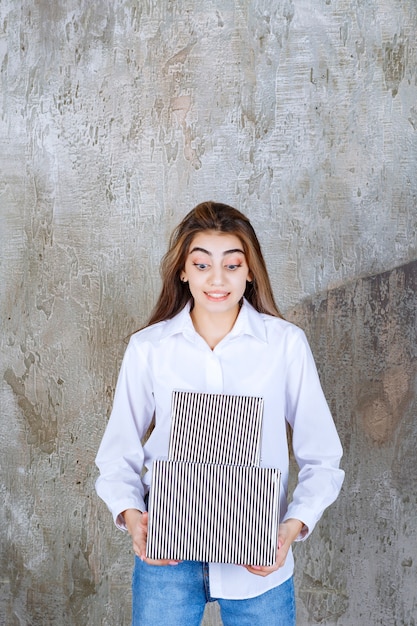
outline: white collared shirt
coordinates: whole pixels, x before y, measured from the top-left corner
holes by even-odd
[[[107,503],[117,526],[125,528],[120,513],[129,508],[145,510],[144,498],[149,489],[153,460],[167,457],[170,432],[171,399],[173,390],[258,396],[264,399],[261,457],[261,467],[278,467],[281,471],[280,515],[282,520],[294,518],[304,522],[306,530],[303,540],[310,534],[326,507],[337,498],[345,474],[339,467],[342,449],[318,376],[314,360],[303,331],[287,321],[258,312],[245,300],[231,332],[212,350],[195,330],[189,312],[189,305],[173,318],[148,327],[132,336],[123,359],[115,394],[113,409],[96,458],[100,473],[96,483],[97,494]],[[239,599],[257,596],[287,580],[293,573],[293,556],[290,550],[284,567],[264,578],[249,573],[244,567],[227,564],[210,564],[210,592],[212,597]],[[288,506],[287,499],[289,460],[286,430],[286,421],[292,426],[294,455],[300,468],[298,482]],[[145,445],[140,444],[155,414],[155,427]],[[141,480],[144,466],[148,470]]]

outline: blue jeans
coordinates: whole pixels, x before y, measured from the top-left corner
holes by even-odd
[[[211,597],[209,588],[208,565],[200,562],[185,561],[175,566],[152,566],[143,562],[136,556],[132,585],[132,626],[200,626],[205,608],[207,602],[217,601],[220,606],[221,615],[224,626],[253,626],[257,624],[264,626],[295,626],[295,605],[293,579],[291,578],[278,587],[254,598],[239,600],[229,600]]]

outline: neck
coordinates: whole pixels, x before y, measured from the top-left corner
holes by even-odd
[[[200,311],[193,308],[190,314],[195,330],[206,342],[213,351],[216,346],[232,329],[239,313],[240,307],[235,307],[237,308],[227,313],[219,314],[211,314],[204,311]]]

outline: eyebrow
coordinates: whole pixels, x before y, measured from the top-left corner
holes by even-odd
[[[211,252],[203,248],[199,247],[195,247],[188,253],[191,254],[194,252],[201,252],[206,254],[210,256],[212,256]],[[237,248],[233,249],[227,250],[222,253],[223,255],[224,256],[235,253],[239,253],[244,254],[244,250]]]

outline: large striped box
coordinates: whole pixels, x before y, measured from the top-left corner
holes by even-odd
[[[154,461],[151,487],[149,497],[149,520],[147,546],[147,557],[154,559],[191,560],[256,565],[270,565],[275,562],[277,543],[279,512],[280,471],[275,468],[259,468],[263,404],[263,398],[190,392],[174,391],[172,401],[172,421],[168,460]]]
[[[240,564],[271,565],[275,562],[277,546],[280,474],[278,469],[230,465],[201,464],[172,461],[154,461],[149,504],[149,519],[147,549],[147,557],[154,559],[192,560]]]

